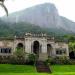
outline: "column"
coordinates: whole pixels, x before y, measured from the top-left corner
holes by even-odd
[[[56,49],[54,44],[50,44],[52,45],[52,57],[55,57],[56,55]]]
[[[25,42],[25,52],[27,53],[31,53],[31,42],[28,38]]]
[[[66,47],[66,55],[69,56],[69,49],[67,44]]]

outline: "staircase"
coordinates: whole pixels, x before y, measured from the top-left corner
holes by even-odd
[[[37,72],[43,73],[41,72],[46,73],[51,73],[51,71],[48,65],[46,64],[42,61],[38,61],[36,62],[36,66]]]

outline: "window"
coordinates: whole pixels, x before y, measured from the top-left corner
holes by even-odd
[[[62,54],[62,51],[61,50],[57,50],[56,53],[57,54]]]
[[[11,53],[11,48],[0,48],[0,53]]]
[[[63,55],[61,54],[66,54],[66,49],[56,49],[56,54]]]
[[[11,48],[9,48],[9,53],[11,53]]]

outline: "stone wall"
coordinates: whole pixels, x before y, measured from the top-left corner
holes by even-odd
[[[52,48],[50,52],[50,56],[52,57],[61,56],[63,55],[57,55],[56,53],[56,49],[59,48],[65,48],[66,49],[66,53],[65,56],[69,56],[69,53],[68,44],[67,44],[64,42],[56,42],[55,43],[54,38],[53,38],[48,39],[50,38],[46,37],[45,33],[43,36],[43,33],[41,37],[41,35],[34,35],[34,36],[30,34],[27,34],[27,36],[26,34],[24,38],[18,38],[16,37],[12,40],[0,40],[0,47],[12,48],[10,49],[12,49],[11,54],[13,54],[15,52],[16,48],[19,43],[22,43],[24,48],[23,47],[24,51],[25,52],[29,54],[34,53],[33,50],[34,41],[38,41],[39,43],[39,60],[46,60],[48,58],[47,45],[48,44],[50,44]],[[0,55],[5,55],[2,53],[0,53]]]

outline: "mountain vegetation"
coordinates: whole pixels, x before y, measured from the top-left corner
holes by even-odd
[[[59,16],[58,12],[55,6],[53,5],[55,4],[48,3],[44,3],[46,4],[42,4],[31,7],[24,10],[20,11],[10,14],[9,14],[8,18],[7,16],[5,16],[0,19],[0,36],[4,37],[3,36],[11,37],[16,35],[19,36],[25,36],[23,35],[27,32],[36,33],[45,33],[51,36],[59,36],[57,37],[67,35],[71,34],[71,35],[73,34],[74,36],[75,32],[75,23],[63,17]]]
[[[26,32],[36,33],[40,34],[41,33],[45,33],[51,36],[62,36],[67,34],[68,36],[69,33],[64,31],[63,29],[63,31],[60,29],[56,30],[58,29],[50,28],[42,28],[39,26],[38,26],[31,24],[22,22],[18,23],[14,23],[10,25],[10,22],[9,24],[5,23],[2,21],[0,21],[0,36],[3,37],[12,37],[16,35],[19,36],[24,36]]]

